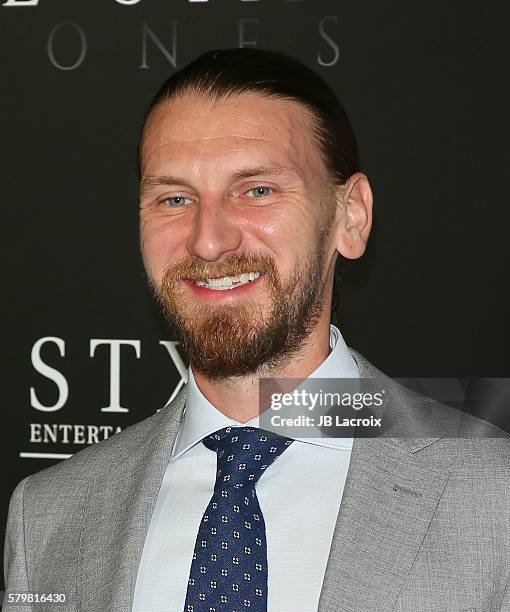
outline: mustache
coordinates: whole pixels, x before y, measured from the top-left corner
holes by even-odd
[[[226,276],[237,276],[244,273],[253,272],[258,272],[266,275],[273,279],[279,278],[276,267],[272,259],[269,255],[243,253],[231,256],[219,262],[209,262],[197,257],[191,257],[181,261],[168,267],[164,275],[167,282],[188,279],[195,281],[206,281],[211,278],[220,278]]]

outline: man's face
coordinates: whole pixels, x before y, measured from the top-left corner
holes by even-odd
[[[318,146],[312,135],[311,119],[307,110],[296,102],[276,99],[256,93],[247,93],[217,101],[188,93],[156,107],[147,124],[142,152],[143,175],[141,185],[141,247],[147,273],[156,295],[194,367],[213,380],[263,371],[295,353],[321,317],[329,316],[330,288],[336,249],[334,233],[335,201],[330,178],[324,166]]]

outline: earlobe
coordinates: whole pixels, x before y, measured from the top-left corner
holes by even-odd
[[[365,251],[372,224],[372,215],[373,195],[368,179],[365,174],[358,172],[351,176],[345,184],[342,196],[344,213],[340,225],[337,243],[337,249],[345,258],[354,259],[361,257]]]

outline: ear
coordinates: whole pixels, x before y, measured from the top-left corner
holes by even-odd
[[[361,172],[357,172],[350,177],[342,187],[338,195],[340,207],[342,214],[339,225],[336,245],[338,252],[348,259],[356,259],[362,256],[365,250],[372,224],[372,214],[373,194],[367,176]]]

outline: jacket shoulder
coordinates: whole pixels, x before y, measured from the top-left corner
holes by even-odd
[[[498,479],[510,480],[510,433],[485,420],[476,417],[466,412],[443,403],[427,395],[407,387],[379,370],[357,351],[350,350],[359,367],[361,377],[376,380],[386,389],[393,400],[391,410],[397,424],[402,426],[399,430],[400,436],[416,440],[414,452],[436,463],[441,463],[459,473],[467,473],[490,474],[490,480],[496,475]]]

